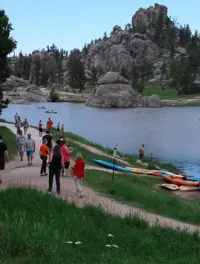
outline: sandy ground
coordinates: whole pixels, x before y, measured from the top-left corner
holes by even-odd
[[[144,211],[145,210],[140,209],[120,203],[112,199],[103,196],[99,194],[90,188],[85,186],[83,188],[84,198],[80,199],[75,196],[75,186],[73,178],[69,177],[69,179],[61,178],[61,198],[70,202],[74,202],[78,207],[82,207],[88,204],[98,207],[109,213],[118,215],[122,217],[129,215],[134,215],[146,221],[151,225],[159,225],[164,227],[168,227],[173,229],[184,230],[191,232],[200,231],[200,226],[191,225],[189,224],[174,220]],[[27,161],[20,162],[18,157],[13,161],[8,164],[3,178],[3,183],[0,188],[3,189],[13,186],[22,186],[33,187],[38,189],[42,191],[46,191],[48,184],[48,177],[40,177],[39,174],[41,161],[38,154],[39,152],[39,147],[41,143],[41,139],[38,134],[37,130],[31,127],[28,131],[32,134],[32,138],[35,139],[37,148],[32,168],[27,166]],[[0,126],[7,126],[11,131],[16,132],[16,130],[13,124],[4,123],[0,123]],[[88,169],[98,169],[92,166],[88,166]]]

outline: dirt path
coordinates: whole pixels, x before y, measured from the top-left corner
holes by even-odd
[[[70,141],[89,151],[97,155],[103,156],[105,157],[112,158],[112,155],[106,153],[100,150],[95,147],[87,145],[78,141],[70,139]],[[131,164],[124,160],[119,158],[116,158],[116,160],[126,165],[132,166]]]
[[[79,199],[74,195],[75,191],[75,187],[74,182],[72,177],[67,178],[69,179],[61,178],[61,184],[62,190],[61,198],[75,203],[78,207],[82,207],[88,204],[98,207],[100,207],[105,211],[109,213],[118,215],[122,217],[129,215],[134,215],[146,221],[151,225],[159,225],[164,227],[168,227],[174,229],[185,230],[191,232],[200,231],[200,226],[191,225],[189,224],[174,220],[154,214],[146,212],[144,210],[122,204],[112,199],[103,196],[94,191],[88,187],[83,186],[83,191],[85,195],[83,199]],[[3,177],[3,183],[0,188],[4,189],[12,186],[25,186],[34,187],[45,192],[47,188],[48,177],[39,177],[40,159],[38,154],[41,141],[41,139],[38,135],[38,131],[34,128],[30,128],[29,131],[32,135],[32,136],[36,141],[37,148],[33,166],[28,168],[26,161],[22,162],[19,161],[19,158],[7,165],[7,168]],[[15,132],[15,128],[13,124],[4,123],[0,123],[0,125],[7,126],[11,131]],[[94,167],[89,165],[88,169],[97,169]]]

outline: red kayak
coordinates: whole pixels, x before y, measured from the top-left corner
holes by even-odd
[[[179,175],[185,177],[183,176],[187,177],[191,177],[188,175],[183,173],[177,172],[173,172],[173,174]],[[155,172],[151,174],[153,175],[152,176],[162,177],[163,176],[159,173],[161,172]]]

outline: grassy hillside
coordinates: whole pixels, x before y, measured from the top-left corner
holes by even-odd
[[[184,199],[180,197],[172,195],[174,194],[167,190],[155,188],[155,184],[159,184],[164,183],[161,178],[155,177],[147,177],[125,174],[116,174],[113,185],[111,180],[112,174],[105,172],[88,170],[84,182],[92,188],[120,201],[124,203],[128,203],[151,212],[166,216],[172,218],[187,222],[190,222],[194,224],[200,224],[200,199],[190,200]]]
[[[99,264],[103,263],[116,264],[130,264],[134,263],[143,264],[157,264],[161,263],[178,264],[199,263],[200,239],[197,234],[191,235],[157,227],[150,227],[144,222],[137,219],[125,218],[124,220],[118,217],[107,215],[99,210],[91,207],[81,209],[77,208],[72,204],[68,204],[61,200],[56,199],[55,197],[32,190],[17,188],[19,189],[10,189],[0,192],[0,228],[1,238],[0,240],[1,264],[62,264],[66,263],[75,264]],[[79,241],[82,243],[77,245],[66,243],[69,241]],[[105,247],[110,244],[114,244],[119,247]],[[107,237],[110,233],[115,237]]]
[[[7,128],[3,126],[2,128],[0,125],[0,134],[3,138],[3,142],[7,144],[7,149],[8,147],[9,154],[13,155],[17,153],[16,134],[15,136],[8,128]]]

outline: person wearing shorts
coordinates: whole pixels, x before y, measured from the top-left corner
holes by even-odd
[[[53,139],[52,135],[51,135],[49,130],[47,130],[46,133],[47,134],[43,136],[42,140],[44,141],[46,138],[47,142],[47,146],[49,150],[49,160],[50,162],[50,158],[53,146]]]
[[[23,135],[22,130],[21,131],[20,129],[19,134],[16,139],[19,149],[20,161],[23,161],[24,154],[25,148],[26,137]]]
[[[4,172],[5,168],[5,159],[6,157],[6,161],[9,162],[9,156],[7,148],[7,145],[3,142],[2,141],[3,139],[1,135],[0,136],[0,184],[4,183],[2,181],[3,170]]]
[[[66,141],[61,137],[60,136],[59,143],[61,151],[63,157],[64,167],[62,171],[62,176],[68,178],[68,172],[70,163],[71,153],[73,150],[69,148]]]
[[[28,136],[27,140],[26,138],[25,146],[27,154],[28,166],[32,165],[33,157],[33,153],[34,155],[36,145],[34,140],[31,138],[31,134],[29,132]]]

